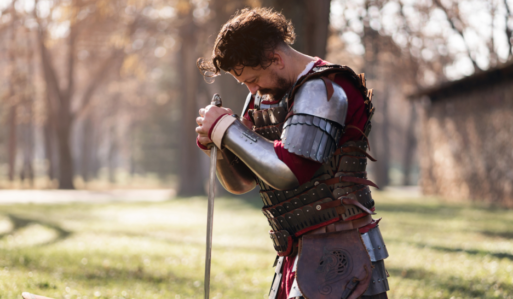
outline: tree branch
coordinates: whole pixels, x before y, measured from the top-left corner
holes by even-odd
[[[512,29],[509,28],[508,24],[509,18],[511,15],[511,11],[507,2],[507,0],[504,0],[504,4],[507,12],[505,18],[505,27],[506,35],[508,43],[509,48],[508,55],[508,60],[513,54],[512,36],[513,34]]]
[[[97,70],[88,84],[81,101],[81,107],[76,110],[72,115],[72,118],[79,118],[84,116],[91,105],[94,93],[97,89],[106,79],[111,70],[115,67],[112,67],[117,64],[120,68],[125,56],[123,49],[115,49],[105,60],[100,66]]]
[[[107,77],[112,66],[118,64],[116,69],[119,69],[124,61],[125,53],[124,49],[122,48],[120,49],[114,49],[107,59],[102,63],[100,67],[92,78],[82,98],[81,105],[73,114],[72,112],[72,118],[80,118],[84,116],[91,106],[92,100],[93,95],[96,90]],[[137,16],[128,27],[127,30],[127,36],[130,37],[133,35],[137,26],[139,19]]]
[[[465,44],[468,56],[472,63],[476,71],[482,71],[482,69],[478,66],[476,60],[472,57],[472,53],[468,44],[464,36],[463,29],[457,27],[452,17],[454,13],[450,12],[445,6],[444,7],[440,0],[434,0],[434,2],[439,8],[443,10],[447,17],[447,19],[451,26],[462,38]],[[454,17],[461,23],[463,23],[459,15],[455,15]]]
[[[61,91],[59,85],[55,70],[52,63],[50,54],[49,53],[44,42],[45,40],[44,28],[38,15],[37,14],[37,5],[38,1],[36,0],[35,5],[34,11],[33,13],[38,25],[37,39],[42,63],[42,67],[46,84],[48,91],[47,95],[52,95],[47,97],[47,103],[49,107],[49,115],[52,120],[53,118],[52,125],[58,125],[54,122],[59,118],[55,117],[58,115],[57,112],[58,107],[56,107],[55,103],[51,98],[56,97],[59,102],[63,101],[63,96]]]

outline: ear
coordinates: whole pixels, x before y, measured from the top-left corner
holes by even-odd
[[[283,58],[284,54],[283,52],[279,51],[274,51],[271,55],[271,59],[273,66],[280,70],[284,68],[285,66],[285,62]]]

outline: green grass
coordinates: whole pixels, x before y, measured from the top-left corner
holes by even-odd
[[[202,298],[206,215],[206,200],[202,198],[179,198],[163,203],[136,203],[45,205],[20,205],[0,206],[0,298],[19,298],[22,290],[57,298],[164,298],[169,299]],[[409,198],[399,194],[374,192],[379,217],[384,217],[380,224],[390,255],[385,263],[391,276],[389,298],[513,298],[513,216],[513,211],[475,206],[468,204],[444,203],[431,198]],[[272,279],[274,255],[265,218],[259,211],[259,199],[216,198],[211,298],[264,298]]]

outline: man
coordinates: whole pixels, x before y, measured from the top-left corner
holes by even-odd
[[[388,254],[378,227],[379,220],[373,220],[374,206],[369,187],[375,185],[366,179],[367,158],[374,160],[367,152],[371,117],[374,111],[371,103],[372,91],[366,88],[363,74],[357,75],[348,67],[329,64],[321,59],[300,53],[291,47],[295,38],[293,26],[284,16],[267,8],[241,10],[223,26],[216,40],[211,60],[198,59],[198,67],[205,76],[216,77],[223,69],[250,90],[240,119],[228,108],[209,106],[199,110],[197,145],[209,155],[208,147],[213,143],[220,149],[217,166],[217,175],[222,185],[229,191],[236,194],[248,192],[258,185],[264,205],[263,211],[272,229],[270,233],[277,253],[275,277],[268,298],[387,298],[388,284],[384,261]]]

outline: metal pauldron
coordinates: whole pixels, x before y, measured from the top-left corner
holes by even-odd
[[[274,143],[266,139],[244,126],[240,121],[236,120],[227,130],[223,138],[223,145],[233,153],[249,167],[253,172],[257,176],[266,183],[278,190],[285,190],[292,189],[300,185],[295,175],[285,163],[279,159],[274,150]]]
[[[294,104],[292,108],[294,114],[306,114],[329,120],[339,124],[340,126],[344,126],[347,114],[348,102],[346,94],[340,86],[330,81],[333,87],[333,93],[330,99],[328,99],[328,94],[326,90],[326,85],[322,79],[313,79],[304,83],[297,91],[294,97]]]
[[[295,114],[288,118],[283,127],[281,139],[285,149],[294,154],[322,163],[328,161],[337,148],[339,142],[344,130],[344,127],[335,122],[317,116],[305,114]]]

